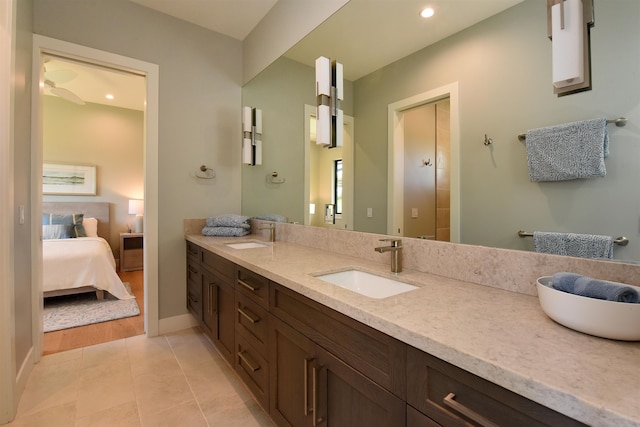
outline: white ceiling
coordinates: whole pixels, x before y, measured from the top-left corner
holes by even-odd
[[[318,55],[327,56],[343,64],[344,78],[353,81],[481,21],[519,3],[524,0],[350,0],[347,4],[286,53],[285,56],[298,62],[313,66]],[[419,13],[426,6],[432,7],[436,14],[428,19],[420,18]]]
[[[85,102],[96,103],[137,110],[144,110],[146,97],[145,80],[143,76],[115,70],[55,57],[45,57],[45,79],[53,82],[57,88],[69,90]],[[52,95],[49,87],[45,84],[44,95]],[[110,100],[106,98],[107,93],[113,95],[114,99]]]
[[[345,78],[352,81],[515,5],[524,0],[350,0],[343,8],[287,52],[286,57],[313,67],[316,57],[321,55],[336,59],[343,64]],[[240,40],[244,39],[279,0],[129,0],[144,6]],[[48,73],[67,70],[76,74],[74,78],[62,82],[50,77],[59,88],[68,89],[88,102],[107,104],[139,110],[144,109],[144,81],[141,77],[76,63],[52,59],[46,65]],[[426,20],[418,16],[421,9],[427,4],[435,9],[435,16]],[[104,98],[107,93],[113,93],[115,98],[112,102]]]
[[[183,20],[240,40],[244,39],[262,19],[277,2],[277,0],[129,0],[133,2]]]

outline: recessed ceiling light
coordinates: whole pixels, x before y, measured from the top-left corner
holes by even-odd
[[[110,100],[113,100],[114,98],[115,97],[111,94],[107,94],[105,97]]]
[[[420,12],[420,16],[424,18],[428,18],[433,16],[434,14],[435,13],[433,8],[429,7],[427,7]]]

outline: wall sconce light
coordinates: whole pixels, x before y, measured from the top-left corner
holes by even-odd
[[[587,90],[591,90],[590,35],[590,28],[594,26],[593,0],[547,0],[548,37],[552,42],[552,61],[553,89],[555,94],[562,96]]]
[[[243,134],[242,157],[243,164],[252,165],[262,165],[262,143],[261,139],[262,133],[262,111],[259,109],[246,106],[243,109]]]
[[[316,143],[329,148],[339,147],[343,145],[343,124],[344,120],[341,102],[343,99],[343,69],[342,64],[322,56],[316,59],[316,93],[317,101],[316,124]]]
[[[134,231],[137,233],[143,233],[143,224],[144,204],[144,200],[137,199],[133,199],[129,201],[129,205],[128,214],[136,215],[135,222],[135,226]]]

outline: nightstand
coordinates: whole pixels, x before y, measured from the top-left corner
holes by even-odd
[[[120,271],[131,271],[143,269],[144,264],[143,249],[143,233],[120,233]]]

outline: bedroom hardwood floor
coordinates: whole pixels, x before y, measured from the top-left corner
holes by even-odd
[[[80,348],[102,343],[144,334],[144,323],[143,270],[137,271],[125,272],[117,272],[123,282],[129,282],[136,299],[141,312],[139,316],[73,328],[64,330],[45,333],[43,343],[43,355],[51,354],[73,349]]]

